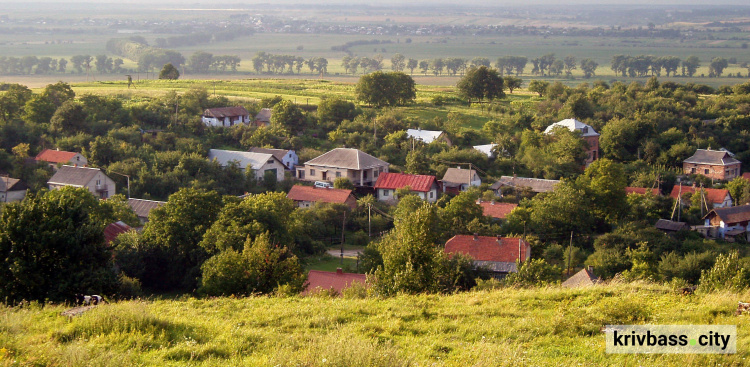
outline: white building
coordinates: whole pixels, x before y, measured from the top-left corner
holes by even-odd
[[[239,106],[235,107],[226,107],[206,109],[203,114],[202,121],[206,126],[211,126],[216,127],[220,126],[227,127],[233,126],[239,124],[249,124],[251,121],[249,113],[244,107]]]
[[[49,179],[47,183],[50,190],[59,189],[65,186],[82,187],[86,188],[95,196],[102,199],[106,199],[116,194],[116,186],[114,181],[104,173],[101,169],[97,168],[70,166],[66,165],[59,168],[57,172]]]
[[[248,167],[255,170],[255,179],[262,180],[267,172],[273,172],[276,176],[278,182],[284,180],[284,173],[285,167],[283,163],[272,154],[264,153],[259,153],[211,149],[207,158],[211,161],[216,160],[224,168],[234,161],[238,163],[240,168],[244,171]]]

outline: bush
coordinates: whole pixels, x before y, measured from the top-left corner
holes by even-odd
[[[549,264],[542,259],[534,259],[524,262],[516,262],[518,272],[509,274],[503,281],[506,285],[514,287],[525,287],[544,286],[556,283],[560,281],[562,272],[559,267]]]
[[[718,256],[714,265],[711,269],[702,271],[701,275],[699,288],[701,291],[708,292],[716,290],[722,290],[741,291],[750,286],[750,271],[741,265],[738,253],[737,251],[733,251],[726,255],[723,254]]]
[[[142,294],[141,283],[138,279],[129,277],[123,273],[121,273],[118,278],[119,285],[118,296],[122,299],[130,299],[140,297]]]

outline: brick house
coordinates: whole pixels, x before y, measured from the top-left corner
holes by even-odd
[[[701,149],[697,149],[694,155],[688,158],[683,161],[683,172],[686,174],[699,174],[715,180],[719,180],[728,181],[740,176],[741,166],[741,162],[731,156],[729,152],[720,150]]]
[[[575,119],[566,119],[549,125],[544,132],[546,134],[551,134],[556,127],[563,127],[573,132],[577,131],[581,132],[581,136],[588,145],[587,153],[587,157],[585,161],[585,166],[587,167],[594,161],[600,158],[599,147],[599,140],[600,134],[595,131],[591,126]]]

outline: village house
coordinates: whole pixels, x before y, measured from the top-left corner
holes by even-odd
[[[283,163],[272,154],[264,153],[257,153],[238,151],[234,151],[214,149],[210,149],[208,156],[209,161],[216,160],[222,167],[226,167],[232,162],[237,162],[240,168],[244,172],[248,167],[254,171],[256,180],[263,180],[267,172],[275,175],[277,181],[282,181],[284,178],[284,173],[285,167]]]
[[[593,273],[593,267],[587,267],[578,272],[569,278],[561,284],[564,287],[569,288],[573,288],[590,286],[594,285],[599,282],[599,278]]]
[[[491,159],[491,158],[495,158],[495,152],[494,150],[496,146],[497,148],[497,144],[492,143],[492,144],[481,145],[473,146],[473,149],[477,150],[481,152]]]
[[[49,179],[47,183],[50,190],[60,189],[65,186],[82,187],[86,188],[95,196],[102,199],[106,199],[116,194],[116,186],[114,181],[109,177],[99,168],[80,167],[64,165],[58,169],[56,173]]]
[[[689,230],[690,226],[685,222],[681,222],[664,219],[660,219],[655,223],[655,228],[659,230],[668,234],[672,234],[684,230]]]
[[[250,123],[250,113],[243,107],[237,106],[235,107],[226,107],[206,109],[202,116],[202,121],[206,126],[217,127],[229,127],[240,124],[246,124]]]
[[[0,176],[0,203],[4,203],[19,202],[23,200],[27,192],[27,186],[19,179],[11,178],[7,176]]]
[[[575,119],[566,119],[552,124],[545,129],[545,134],[551,134],[556,127],[563,127],[573,132],[578,131],[581,133],[581,137],[584,139],[588,146],[587,153],[587,157],[585,163],[586,168],[594,161],[600,157],[599,150],[599,140],[600,134],[595,131],[591,126]]]
[[[445,132],[441,131],[422,130],[421,127],[417,129],[407,129],[407,137],[416,141],[420,141],[426,144],[429,144],[435,141],[441,141],[445,142],[449,146],[453,145],[451,141]]]
[[[481,199],[476,203],[482,207],[484,216],[489,216],[495,219],[500,220],[505,220],[510,213],[518,206],[518,204],[510,203],[504,203],[492,201],[482,201]]]
[[[299,208],[310,208],[316,203],[329,203],[342,204],[346,205],[353,210],[357,205],[356,199],[352,193],[352,190],[345,189],[325,188],[320,188],[312,186],[293,185],[286,197],[295,202]]]
[[[443,188],[443,192],[448,192],[456,194],[460,191],[465,191],[472,186],[478,187],[482,183],[481,179],[475,170],[460,169],[462,168],[448,168],[445,173],[441,181]]]
[[[156,208],[160,207],[166,204],[166,202],[141,199],[129,198],[128,203],[131,208],[138,218],[143,225],[148,221],[148,217],[151,211]]]
[[[643,195],[650,194],[656,196],[660,195],[660,190],[657,188],[652,188],[630,187],[626,187],[625,189],[626,195],[637,194]]]
[[[494,191],[497,196],[503,196],[502,189],[508,187],[520,191],[527,189],[535,193],[549,192],[553,190],[555,185],[556,185],[561,181],[557,180],[552,180],[520,177],[508,176],[501,176],[500,180],[491,185],[490,189]]]
[[[702,189],[705,197],[706,206],[710,209],[714,208],[731,207],[733,204],[733,200],[728,190],[727,189],[699,188],[698,189],[694,186],[683,186],[680,184],[674,186],[670,194],[670,197],[676,200],[681,197],[682,205],[689,206],[691,201],[685,199],[685,195],[688,194],[694,195],[697,191],[699,195]]]
[[[726,239],[732,238],[737,236],[744,235],[746,239],[750,240],[747,233],[750,228],[750,205],[742,205],[733,207],[712,209],[709,213],[704,216],[705,225],[708,229],[708,235],[712,237]]]
[[[271,121],[272,114],[272,110],[268,108],[262,108],[255,117],[253,121],[253,125],[259,127],[265,127],[270,125]]]
[[[301,167],[297,167],[297,179],[307,181],[327,181],[332,182],[337,178],[343,177],[349,179],[355,186],[373,186],[381,173],[388,172],[389,167],[389,163],[374,157],[357,149],[349,148],[336,148],[307,162]]]
[[[36,162],[47,162],[53,169],[57,169],[58,165],[62,165],[66,164],[74,166],[87,166],[89,161],[82,155],[80,153],[56,150],[48,149],[43,149],[34,159]]]
[[[526,241],[520,238],[498,236],[494,237],[471,235],[457,235],[447,241],[445,247],[445,253],[450,254],[459,253],[472,257],[474,266],[484,268],[491,272],[494,277],[501,278],[510,273],[517,272],[516,261],[526,261],[530,258],[531,252],[530,244]]]
[[[432,203],[437,201],[439,186],[435,176],[427,175],[417,175],[397,173],[381,173],[376,182],[374,187],[377,192],[377,199],[381,201],[393,201],[397,200],[396,190],[409,187],[411,193],[418,195],[422,199]]]
[[[340,267],[334,272],[315,270],[310,270],[308,273],[307,287],[302,293],[302,295],[308,295],[323,291],[334,291],[339,295],[346,289],[357,283],[367,286],[366,276],[365,274],[345,273]]]
[[[740,176],[741,162],[731,156],[728,151],[717,150],[713,150],[709,149],[697,149],[694,155],[688,158],[683,161],[683,172],[686,174],[699,174],[715,180],[721,180],[728,181]]]
[[[272,154],[283,163],[285,167],[289,170],[293,170],[295,166],[299,164],[299,158],[294,150],[277,149],[263,148],[253,147],[248,150],[249,152],[256,153]]]
[[[129,231],[133,228],[121,221],[118,221],[113,223],[108,224],[104,229],[104,233],[105,243],[109,244],[113,241],[120,235]]]

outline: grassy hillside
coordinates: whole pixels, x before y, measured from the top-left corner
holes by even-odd
[[[0,366],[23,365],[77,366],[174,365],[217,366],[237,365],[286,366],[463,366],[654,365],[665,366],[746,365],[750,340],[748,333],[749,319],[732,315],[738,300],[750,300],[750,292],[681,296],[662,286],[640,284],[604,286],[575,290],[556,288],[475,292],[444,296],[431,295],[403,296],[387,299],[348,299],[311,297],[271,298],[265,297],[238,299],[233,298],[132,301],[103,305],[72,319],[59,315],[67,307],[55,305],[0,309]],[[695,324],[738,324],[737,355],[606,355],[601,326],[612,323]]]

